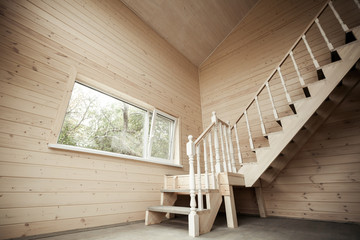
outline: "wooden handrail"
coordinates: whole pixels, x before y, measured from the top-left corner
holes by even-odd
[[[194,142],[195,146],[199,145],[198,144],[207,134],[208,133],[210,132],[215,124],[216,123],[211,123],[206,129],[206,130],[202,132],[202,133]]]
[[[230,127],[230,124],[225,122],[218,118],[217,121],[218,119],[218,123],[219,122],[223,125],[228,126],[226,127]]]
[[[216,123],[212,122],[201,134],[194,142],[195,146],[197,146],[202,139],[210,132]],[[223,125],[228,126],[226,127],[230,127],[230,124],[225,122],[222,120],[218,118],[217,117],[217,121]]]
[[[290,54],[290,53],[298,44],[301,40],[303,35],[305,35],[309,30],[314,23],[316,19],[320,16],[328,5],[331,0],[327,0],[326,2],[320,10],[308,25],[302,33],[291,47],[289,51],[286,53],[284,58],[282,58],[280,62],[271,73],[270,75],[262,85],[251,100],[249,104],[247,105],[246,106],[239,118],[235,121],[234,125],[238,123],[244,115],[244,112],[249,109],[249,108],[252,104],[253,103],[256,96],[258,96],[265,87],[266,83],[270,81],[277,71],[277,70],[285,61]],[[235,127],[233,126],[230,128],[232,129]]]

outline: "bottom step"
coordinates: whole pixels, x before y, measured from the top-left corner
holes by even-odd
[[[158,212],[169,213],[185,215],[189,215],[190,213],[190,208],[188,207],[170,206],[151,206],[153,207],[148,207],[148,211]]]
[[[219,210],[220,206],[222,202],[222,196],[217,189],[216,191],[211,191],[207,193],[206,202],[207,209],[200,210],[196,208],[196,213],[192,212],[190,207],[185,207],[165,205],[155,206],[149,207],[146,212],[145,221],[145,225],[150,225],[160,223],[168,217],[167,213],[177,214],[184,215],[188,215],[189,221],[188,220],[189,230],[189,235],[193,237],[206,233],[210,231],[213,225],[216,216]]]
[[[189,215],[191,211],[190,208],[190,207],[170,206],[166,206],[160,205],[161,206],[156,206],[148,207],[147,211],[158,212],[164,213],[168,213],[184,215]],[[210,210],[209,209],[205,209],[201,210],[196,209],[197,214],[201,214],[203,213],[210,212]]]

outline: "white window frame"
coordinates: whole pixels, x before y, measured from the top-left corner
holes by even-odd
[[[158,160],[162,160],[162,158],[159,158],[151,156],[153,139],[154,135],[154,130],[156,123],[157,115],[160,115],[170,120],[174,121],[173,127],[172,125],[171,127],[171,132],[169,142],[169,154],[167,160],[175,159],[174,158],[175,135],[175,131],[177,124],[177,118],[176,118],[157,109],[152,110],[152,117],[151,126],[149,134],[148,139],[146,154],[146,158]]]
[[[84,76],[77,74],[76,71],[72,76],[72,81],[68,82],[66,95],[64,96],[63,101],[56,118],[56,121],[52,130],[54,134],[50,137],[48,147],[52,149],[64,150],[94,154],[135,160],[160,164],[178,167],[183,167],[180,163],[180,159],[179,155],[180,149],[174,149],[179,147],[179,122],[177,118],[160,110],[146,104],[141,104],[140,100],[129,97],[119,91]],[[144,148],[142,157],[134,156],[111,152],[62,144],[58,144],[58,138],[62,129],[62,125],[65,118],[65,114],[71,99],[72,90],[76,82],[87,87],[91,88],[104,94],[115,98],[121,101],[141,109],[145,111],[144,131],[143,142]],[[151,148],[153,137],[154,127],[156,123],[156,117],[158,114],[175,122],[171,128],[171,137],[169,145],[169,155],[167,159],[151,157]],[[152,111],[152,122],[150,132],[149,129],[149,115]]]

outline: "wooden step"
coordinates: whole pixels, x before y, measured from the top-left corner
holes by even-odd
[[[359,41],[360,37],[360,26],[356,26],[358,27],[355,27],[352,29],[351,30],[355,36]]]
[[[298,117],[299,119],[299,114],[295,115],[288,116],[286,117],[281,119],[283,127],[284,130],[283,129],[283,131],[290,126],[292,126],[294,121],[297,121]]]
[[[321,89],[326,83],[326,79],[322,80],[319,80],[315,82],[309,83],[308,85],[308,89],[310,93],[311,96],[314,96],[312,95],[320,90],[318,89]],[[304,99],[309,99],[307,98],[306,98]]]
[[[158,206],[152,206],[147,208],[148,211],[165,213],[169,213],[183,215],[189,215],[191,211],[190,208],[190,207],[170,206],[164,206],[160,205]],[[210,212],[210,210],[208,209],[201,209],[203,210],[196,209],[197,214],[200,214]]]
[[[160,192],[165,193],[173,193],[186,194],[190,194],[190,189],[161,189]],[[217,189],[201,189],[202,193],[208,193],[219,192],[219,190]],[[195,190],[197,194],[198,191],[199,190]]]
[[[273,133],[268,135],[269,147],[270,148],[272,147],[271,143],[273,143],[273,142],[277,140],[274,140],[282,137],[284,133],[283,131],[278,131],[280,132]],[[255,150],[257,151],[260,149]],[[265,147],[264,149],[266,149]]]
[[[166,213],[170,213],[184,215],[188,215],[190,212],[190,207],[186,207],[172,206],[163,206],[159,205],[161,206],[152,206],[147,208],[148,211],[159,212]]]
[[[207,209],[200,210],[196,209],[196,213],[194,214],[189,207],[169,206],[164,206],[164,205],[148,207],[145,218],[145,225],[150,225],[160,223],[166,219],[165,215],[172,214],[188,215],[189,217],[188,223],[189,227],[189,235],[194,237],[206,233],[210,231],[211,229],[222,202],[222,197],[218,190],[214,192],[207,193]]]

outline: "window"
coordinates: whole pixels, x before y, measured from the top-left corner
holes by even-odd
[[[174,139],[174,132],[175,120],[166,116],[159,114],[157,110],[154,110],[155,114],[152,114],[152,119],[150,131],[149,136],[150,134],[150,141],[148,145],[150,157],[164,159],[169,159],[171,158],[173,143],[172,139]]]
[[[174,144],[176,121],[174,117],[156,110],[152,111],[136,106],[103,93],[79,83],[75,82],[70,101],[65,116],[57,143],[60,144],[121,154],[124,155],[159,160],[172,160]]]

